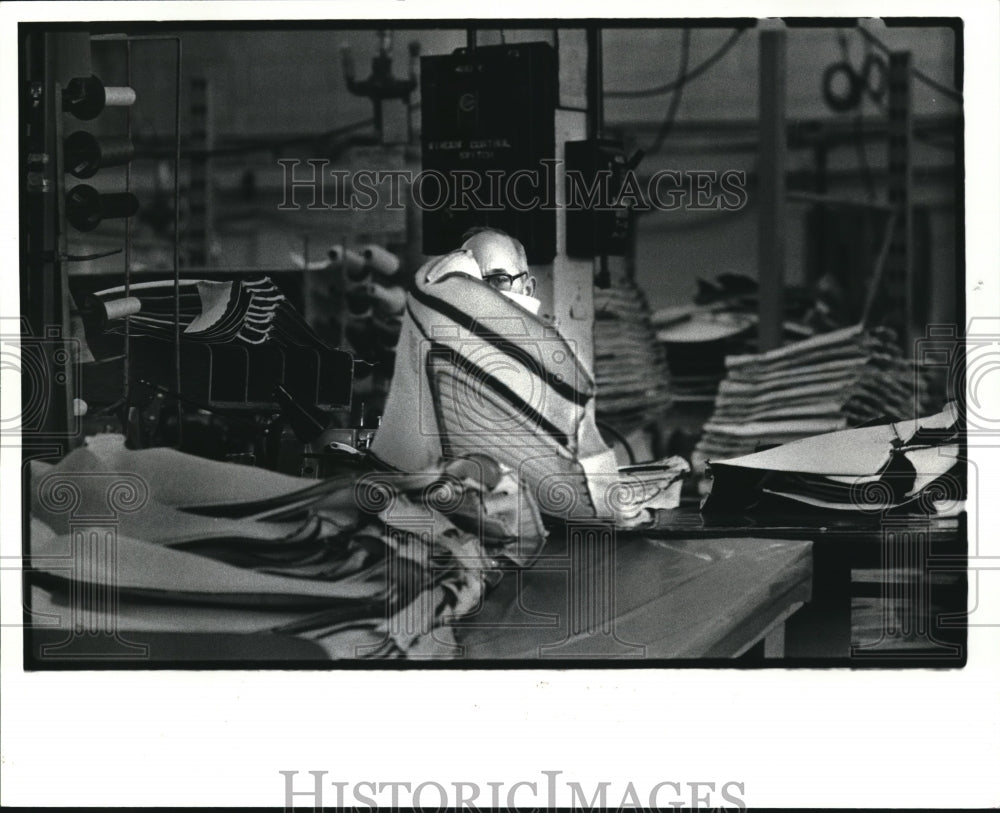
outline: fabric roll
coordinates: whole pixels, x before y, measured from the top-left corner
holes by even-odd
[[[398,257],[381,246],[374,244],[368,244],[363,247],[360,252],[366,263],[379,274],[386,276],[391,276],[395,275],[402,265]]]

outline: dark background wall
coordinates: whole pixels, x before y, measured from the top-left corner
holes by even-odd
[[[351,47],[360,77],[367,76],[377,41],[373,30],[184,31],[184,105],[190,77],[207,77],[211,87],[211,115],[217,146],[317,134],[371,118],[370,103],[347,92],[340,64],[340,46]],[[330,157],[333,166],[358,166],[372,156],[335,145],[298,144],[218,158],[211,177],[216,205],[217,225],[211,262],[218,265],[271,267],[288,263],[289,252],[304,250],[320,256],[327,246],[366,229],[366,220],[350,213],[280,212],[283,176],[278,157]],[[686,86],[671,133],[659,154],[646,156],[639,170],[742,169],[754,177],[758,34],[751,30],[712,68]],[[640,218],[636,248],[636,272],[654,307],[683,303],[694,294],[696,279],[733,271],[756,276],[756,223],[752,192],[744,209],[737,212],[660,212]],[[954,308],[955,247],[954,152],[947,146],[919,143],[915,150],[915,201],[930,208],[933,318],[948,319]],[[608,91],[656,87],[677,75],[681,30],[666,27],[657,29],[607,29],[604,34],[604,85]],[[846,127],[856,127],[856,113],[836,114],[827,109],[820,94],[823,69],[843,56],[836,29],[796,29],[788,33],[787,111],[790,122],[818,121]],[[138,140],[167,147],[172,130],[172,57],[169,45],[139,44],[133,48],[134,84],[139,94],[133,120]],[[910,49],[920,70],[951,87],[955,68],[955,33],[946,26],[878,29],[878,35],[889,47]],[[623,133],[631,146],[649,146],[670,102],[670,93],[641,99],[607,99],[606,125]],[[407,43],[417,40],[424,55],[446,53],[466,43],[464,29],[394,32],[395,74],[407,72]],[[862,160],[854,146],[845,145],[829,151],[830,192],[864,199],[866,192]],[[788,268],[792,282],[805,276],[807,205],[789,205]],[[168,156],[135,162],[135,183],[141,194],[163,197],[169,188]],[[953,115],[959,106],[918,81],[913,88],[917,118]],[[718,49],[733,31],[727,28],[700,28],[691,34],[690,65],[696,65]],[[143,225],[137,233],[137,258],[152,267],[166,262],[165,235]],[[884,200],[886,151],[879,139],[867,143],[865,157],[877,195]],[[109,76],[124,71],[120,48],[108,43],[98,52],[97,71]],[[788,160],[793,177],[808,180],[815,167],[811,150],[795,150]],[[864,39],[846,27],[843,31],[851,62],[859,67],[865,52]],[[550,30],[504,31],[506,41],[553,40]],[[861,126],[876,126],[886,114],[867,99],[860,108]],[[500,42],[500,31],[480,31],[480,43]],[[368,216],[367,228],[378,232],[377,216]]]

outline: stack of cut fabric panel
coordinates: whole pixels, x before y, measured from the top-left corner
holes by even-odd
[[[953,515],[963,510],[966,496],[966,473],[961,451],[963,429],[956,403],[949,403],[941,413],[913,420],[890,422],[811,437],[751,455],[710,462],[713,484],[701,511],[708,513],[795,513],[836,512],[840,514],[873,515],[875,519],[893,513],[933,516]]]
[[[793,343],[767,353],[727,357],[725,379],[720,385],[712,414],[696,451],[696,462],[734,457],[809,436],[839,430],[884,417],[891,418],[913,414],[916,407],[912,364],[903,358],[891,331],[853,326]]]
[[[628,282],[617,287],[594,290],[594,321],[595,375],[597,388],[596,409],[598,419],[623,432],[629,432],[658,418],[669,408],[671,401],[669,374],[663,349],[658,343],[650,320],[650,312],[644,293],[632,283]]]

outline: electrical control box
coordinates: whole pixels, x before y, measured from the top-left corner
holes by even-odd
[[[531,264],[551,263],[556,251],[555,216],[555,111],[558,94],[558,74],[555,50],[546,42],[458,49],[450,55],[425,57],[421,61],[422,127],[422,171],[413,188],[414,199],[423,211],[423,252],[430,255],[446,253],[460,246],[462,235],[472,227],[487,226],[502,229],[522,241]]]
[[[567,204],[566,225],[566,252],[569,257],[586,258],[604,255],[623,256],[627,250],[630,208],[619,201],[625,175],[633,166],[626,158],[622,141],[608,136],[565,143],[566,195]]]

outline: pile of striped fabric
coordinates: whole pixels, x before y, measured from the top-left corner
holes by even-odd
[[[124,316],[130,316],[131,335],[173,341],[175,334],[175,307],[183,342],[221,343],[238,342],[248,345],[260,345],[270,342],[285,346],[318,347],[325,346],[269,277],[232,281],[186,280],[179,282],[176,305],[173,280],[160,280],[131,284],[127,296],[124,285],[93,294],[90,305],[106,323],[108,333],[124,333]]]
[[[650,310],[643,292],[629,281],[611,288],[594,290],[594,336],[595,376],[597,388],[596,409],[598,419],[625,434],[661,417],[671,404],[670,379],[664,349],[657,340],[650,318]]]
[[[54,465],[33,461],[30,486],[31,524],[27,564],[31,609],[64,625],[117,630],[125,639],[139,641],[150,632],[247,635],[265,647],[289,637],[312,641],[327,658],[389,658],[454,657],[457,649],[448,623],[479,608],[487,587],[499,580],[498,560],[523,565],[539,552],[546,536],[536,504],[512,473],[486,457],[456,459],[419,473],[349,473],[319,481],[203,459],[169,449],[128,450],[118,435],[97,435]]]
[[[765,353],[726,357],[726,376],[719,387],[712,414],[695,451],[695,468],[700,468],[706,460],[722,459],[746,454],[813,435],[840,430],[879,418],[912,415],[916,405],[912,363],[903,358],[892,332],[884,328],[866,329],[861,326],[852,326],[796,342]]]

